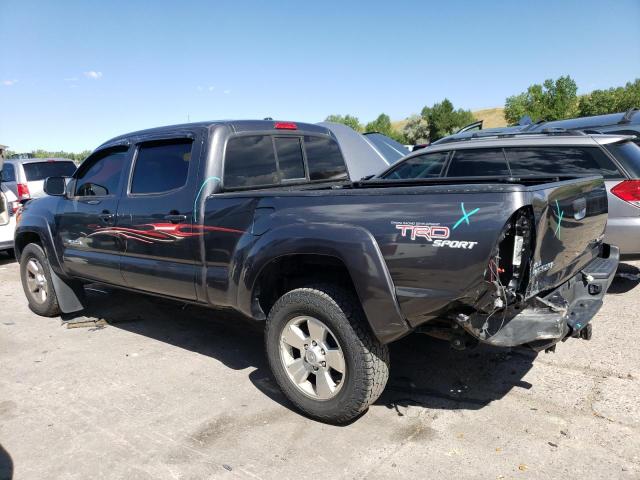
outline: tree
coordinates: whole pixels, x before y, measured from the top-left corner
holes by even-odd
[[[428,143],[429,139],[429,125],[426,119],[419,115],[414,115],[409,117],[403,129],[403,133],[408,143],[413,145],[423,143]]]
[[[627,82],[624,87],[615,87],[604,90],[595,90],[589,94],[582,96],[579,101],[579,112],[580,116],[589,116],[621,112],[626,111],[633,107],[640,108],[640,79],[637,79],[633,82]]]
[[[423,119],[427,122],[429,135],[428,136],[431,142],[452,134],[464,126],[475,121],[474,117],[470,110],[459,109],[455,110],[453,105],[446,97],[441,103],[437,103],[430,107],[425,106],[422,110],[421,115]]]
[[[527,91],[507,98],[505,102],[505,118],[509,124],[517,124],[522,116],[529,115],[534,121],[543,120],[555,120],[575,117],[578,113],[578,107],[577,86],[574,80],[569,76],[561,76],[557,80],[547,79],[541,84],[535,84],[528,87]]]
[[[359,121],[360,120],[356,117],[348,114],[344,116],[340,115],[333,114],[328,116],[324,121],[328,122],[338,123],[346,125],[350,127],[356,131],[361,132],[363,128]]]
[[[85,150],[79,153],[75,153],[63,151],[49,151],[41,149],[33,150],[28,153],[21,153],[21,155],[25,155],[31,158],[65,158],[73,160],[76,164],[80,164],[85,158],[89,156],[92,152],[91,150]],[[19,153],[8,150],[5,153],[6,158],[8,158],[12,155],[15,155]]]
[[[366,124],[365,128],[365,132],[377,132],[389,136],[393,134],[393,127],[392,127],[390,118],[387,114],[382,113],[373,121]]]
[[[376,119],[371,122],[367,123],[364,129],[365,132],[375,132],[380,133],[389,137],[403,144],[407,142],[405,136],[402,132],[395,129],[392,124],[389,116],[383,113],[381,113]]]

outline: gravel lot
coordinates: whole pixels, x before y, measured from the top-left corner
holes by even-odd
[[[392,374],[385,394],[365,415],[348,426],[338,427],[313,422],[292,410],[272,380],[263,353],[261,328],[227,313],[208,311],[129,293],[92,291],[88,320],[103,319],[108,323],[69,329],[59,318],[45,319],[30,313],[21,289],[17,262],[0,256],[0,478],[31,479],[163,478],[174,479],[228,478],[523,478],[640,478],[640,263],[623,264],[600,313],[594,320],[594,336],[590,342],[574,340],[559,345],[555,355],[481,348],[457,353],[440,341],[420,336],[408,337],[392,346]]]

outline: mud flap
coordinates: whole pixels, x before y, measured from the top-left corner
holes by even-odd
[[[82,287],[74,287],[70,285],[62,279],[52,270],[50,272],[54,290],[57,298],[60,309],[63,313],[72,313],[80,311],[84,309],[84,306],[82,300],[84,296]]]

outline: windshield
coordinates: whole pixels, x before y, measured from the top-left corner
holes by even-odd
[[[408,148],[396,141],[380,133],[365,133],[364,136],[367,141],[372,144],[377,151],[386,159],[389,164],[395,163],[396,161],[410,153]]]
[[[640,146],[630,141],[627,141],[622,143],[617,143],[606,145],[606,147],[621,164],[632,177],[640,178]]]
[[[49,177],[69,177],[73,175],[76,169],[76,167],[74,163],[70,161],[45,161],[43,162],[25,163],[23,166],[27,181],[36,181],[43,180]]]

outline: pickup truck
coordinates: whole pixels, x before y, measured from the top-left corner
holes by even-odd
[[[360,415],[383,392],[389,373],[388,344],[416,331],[449,340],[455,349],[482,343],[504,347],[527,346],[539,351],[571,337],[590,337],[590,320],[599,309],[618,264],[618,249],[602,242],[607,216],[607,199],[603,178],[499,177],[468,177],[409,180],[376,179],[352,181],[334,134],[323,126],[279,121],[220,121],[156,128],[116,137],[97,148],[70,178],[50,177],[44,183],[49,196],[27,203],[16,231],[15,246],[29,308],[46,317],[83,309],[83,284],[93,282],[212,307],[233,309],[257,321],[265,321],[265,347],[273,375],[286,396],[301,412],[325,422],[345,423]]]

